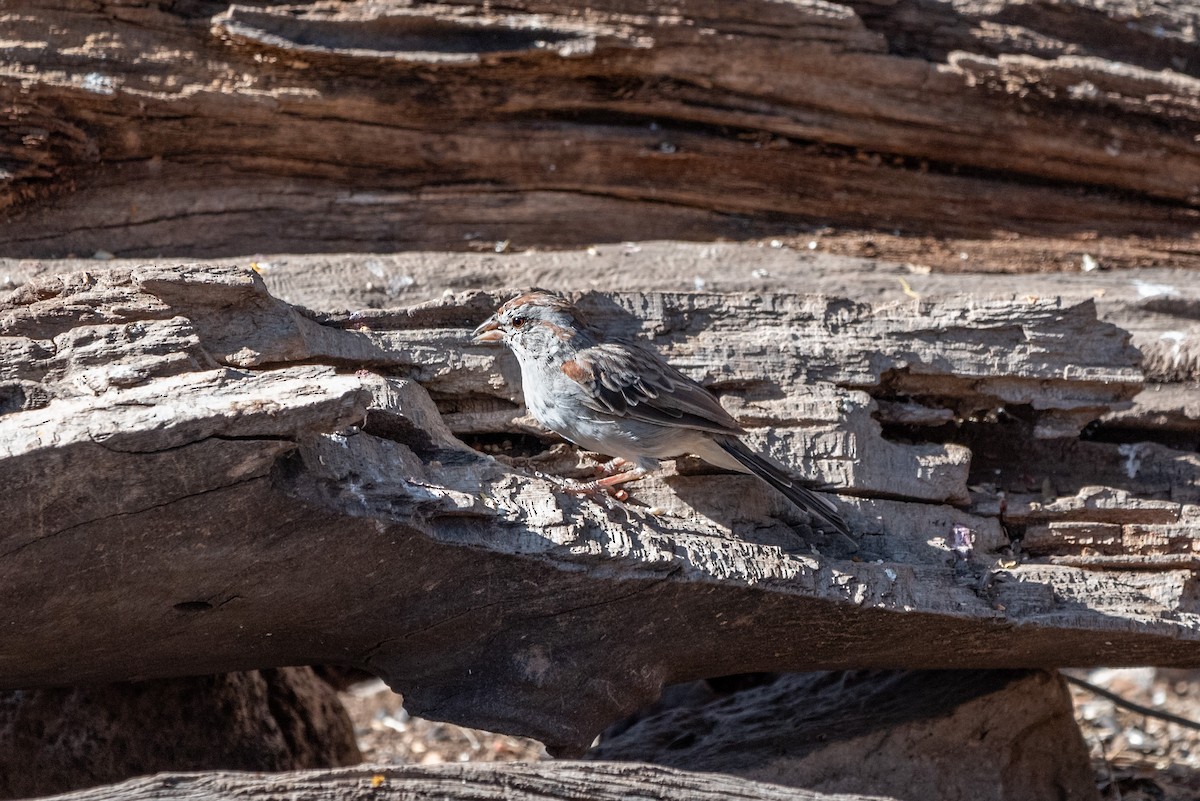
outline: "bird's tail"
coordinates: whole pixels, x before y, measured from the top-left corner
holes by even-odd
[[[713,437],[723,450],[744,467],[779,491],[794,504],[846,536],[850,536],[850,530],[841,515],[836,503],[828,497],[801,486],[797,479],[788,474],[782,467],[752,451],[740,439],[733,437]]]

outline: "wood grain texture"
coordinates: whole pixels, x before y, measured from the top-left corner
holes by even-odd
[[[959,798],[980,801],[1042,801],[1098,799],[1095,780],[1065,681],[1055,671],[863,671],[742,677],[750,686],[728,693],[720,682],[700,682],[671,688],[659,703],[606,732],[588,757],[600,760],[639,760],[687,770],[704,770],[820,791],[882,795],[910,801]]]
[[[8,44],[0,60],[1,246],[11,256],[89,255],[98,250],[134,256],[443,248],[509,240],[519,246],[574,245],[665,236],[698,239],[756,236],[784,227],[834,227],[998,243],[1026,239],[1025,261],[1058,261],[1081,242],[1110,243],[1113,260],[1197,266],[1195,235],[1200,194],[1200,84],[1194,16],[1186,5],[1076,0],[1051,5],[954,2],[752,2],[592,3],[586,10],[543,0],[517,0],[500,11],[478,2],[246,5],[204,1],[146,5],[68,0],[19,0],[0,13]]]
[[[1120,444],[1080,435],[1088,420],[1128,406],[1145,384],[1140,355],[1121,328],[1097,319],[1095,302],[1023,296],[1005,301],[958,297],[880,304],[789,294],[583,293],[578,299],[597,325],[613,334],[648,336],[683,370],[715,390],[760,447],[837,488],[856,542],[820,535],[787,502],[749,477],[721,475],[685,459],[638,487],[639,504],[598,503],[564,493],[559,476],[588,474],[590,461],[523,419],[515,363],[503,350],[469,344],[469,331],[512,292],[470,292],[400,309],[313,313],[271,297],[259,274],[236,267],[147,265],[30,280],[0,304],[4,413],[0,418],[0,462],[8,481],[0,556],[4,608],[15,610],[10,652],[0,655],[0,684],[21,687],[315,663],[366,666],[403,692],[413,713],[536,737],[562,752],[578,752],[607,724],[656,698],[663,684],[748,671],[878,667],[937,668],[1196,663],[1200,650],[1189,557],[1196,510],[1194,456],[1163,446],[1143,462],[1175,473],[1126,473]],[[1131,546],[1119,568],[1055,562],[1080,553],[1078,539],[1044,537],[1042,528],[1075,523],[1118,524]],[[880,402],[908,408],[905,427],[875,419]],[[1156,550],[1135,546],[1138,531],[1167,545]]]
[[[205,770],[284,771],[354,765],[362,762],[353,725],[334,690],[307,668],[280,669],[83,686],[0,692],[0,798],[12,799],[59,793],[163,771]],[[200,602],[186,610],[193,614],[202,611]]]
[[[430,798],[470,801],[551,801],[584,798],[600,801],[625,801],[633,796],[679,801],[870,801],[866,796],[818,793],[711,773],[695,773],[654,766],[623,763],[585,763],[556,761],[552,763],[439,765],[435,766],[362,766],[349,769],[268,774],[210,773],[167,773],[58,796],[56,801],[138,801],[142,799],[178,799],[182,801],[216,801],[234,796],[247,799],[301,797],[324,801],[346,801],[366,797],[388,801],[423,801]]]

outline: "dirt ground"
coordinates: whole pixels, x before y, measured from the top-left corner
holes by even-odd
[[[1092,756],[1097,785],[1104,801],[1195,801],[1200,798],[1200,731],[1122,708],[1113,702],[1072,684],[1076,715]],[[408,716],[401,696],[390,691],[381,681],[371,680],[351,686],[340,695],[350,713],[365,761],[376,763],[408,763],[427,764],[474,761],[531,761],[549,758],[541,744],[534,740],[490,733]],[[1070,674],[1115,693],[1132,702],[1200,722],[1200,672],[1141,668],[1116,670],[1066,671]]]
[[[1103,798],[1122,801],[1193,801],[1200,798],[1200,731],[1120,707],[1111,701],[1073,685],[1072,690],[1078,720],[1089,748]],[[1200,671],[1137,668],[1117,670],[1065,671],[1119,695],[1126,700],[1200,722]]]
[[[376,678],[350,686],[339,694],[354,723],[356,737],[365,762],[376,763],[433,764],[470,761],[483,762],[533,761],[549,758],[542,744],[534,740],[507,736],[409,716],[403,706],[403,699]]]

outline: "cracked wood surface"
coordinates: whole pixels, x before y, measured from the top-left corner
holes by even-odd
[[[699,773],[639,764],[555,761],[543,763],[436,765],[432,766],[361,766],[347,769],[266,774],[223,772],[201,773],[165,773],[56,796],[55,801],[218,801],[232,797],[252,800],[299,797],[330,801],[351,801],[367,796],[380,801],[423,801],[430,798],[469,801],[552,801],[585,798],[597,801],[623,801],[635,797],[662,799],[666,801],[887,801],[880,796],[821,793],[711,773]]]
[[[603,726],[655,699],[664,683],[750,671],[856,667],[1013,667],[1133,664],[1192,665],[1200,658],[1192,572],[1186,568],[1197,511],[1195,455],[1151,443],[1140,468],[1123,480],[1124,445],[1079,435],[1091,420],[1131,406],[1145,382],[1139,354],[1121,327],[1096,319],[1094,299],[940,297],[879,303],[787,294],[585,293],[578,300],[597,325],[613,333],[648,336],[683,370],[711,387],[764,449],[838,488],[857,543],[817,535],[799,511],[749,477],[723,475],[685,459],[638,487],[638,504],[599,503],[567,495],[556,476],[585,473],[589,461],[523,419],[514,361],[504,351],[469,344],[469,332],[509,291],[470,292],[393,310],[309,312],[271,297],[261,276],[237,267],[144,265],[30,279],[0,303],[0,466],[11,489],[3,501],[0,586],[14,648],[0,655],[0,684],[12,688],[313,663],[365,666],[393,684],[416,714],[536,737],[563,753],[579,752]],[[1085,525],[1107,525],[1102,553],[1127,557],[1120,565],[1063,564],[1086,549]],[[971,531],[972,548],[955,541],[955,526]],[[1070,464],[1048,487],[1043,472]]]
[[[499,11],[481,2],[296,3],[263,7],[209,0],[148,6],[76,0],[19,0],[0,11],[7,43],[0,57],[0,196],[0,246],[11,255],[136,255],[461,248],[504,241],[527,247],[666,237],[752,237],[787,227],[831,226],[879,233],[855,248],[903,250],[894,233],[962,239],[941,261],[956,264],[959,248],[985,255],[997,247],[1030,265],[1056,264],[1077,247],[1100,248],[1114,264],[1198,264],[1195,233],[1200,195],[1200,89],[1195,8],[1185,3],[1079,0],[1051,4],[846,0],[639,3],[605,0],[582,8],[539,0],[514,0]]]
[[[605,732],[599,744],[587,753],[588,759],[645,761],[686,770],[703,770],[824,792],[849,792],[919,801],[926,799],[971,799],[977,801],[1096,801],[1099,797],[1066,683],[1058,671],[855,671],[737,677],[670,687],[658,703]]]

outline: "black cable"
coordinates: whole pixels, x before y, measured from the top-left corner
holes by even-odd
[[[1115,704],[1137,713],[1156,718],[1195,730],[1200,730],[1200,722],[1172,714],[1152,707],[1144,706],[1128,700],[1117,694],[1086,681],[1069,675],[1063,674],[1066,681],[1088,691],[1111,701]]]

